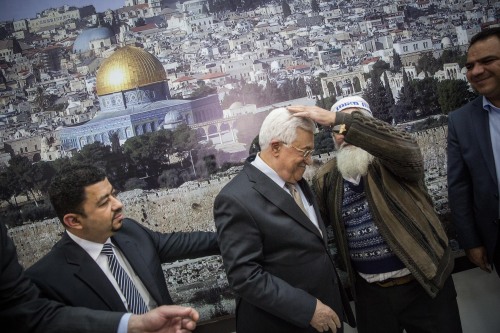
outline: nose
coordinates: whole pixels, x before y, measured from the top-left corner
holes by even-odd
[[[111,197],[111,200],[113,200],[112,205],[113,210],[121,210],[123,207],[123,205],[119,199],[115,197]]]
[[[311,165],[313,161],[312,156],[312,154],[309,154],[308,156],[304,158],[304,160],[307,165]]]
[[[482,74],[484,71],[484,69],[482,65],[478,63],[474,64],[473,64],[472,68],[470,68],[468,72],[471,74],[469,75],[476,76]]]

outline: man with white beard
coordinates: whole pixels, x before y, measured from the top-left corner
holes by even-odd
[[[350,96],[340,100],[332,106],[331,112],[315,106],[292,106],[287,109],[296,116],[307,117],[324,126],[331,126],[337,156],[319,169],[313,180],[313,185],[323,220],[332,226],[337,249],[339,267],[347,272],[347,284],[354,299],[359,333],[440,332],[462,332],[454,284],[451,275],[454,263],[446,233],[434,210],[433,204],[424,183],[424,169],[423,160],[418,144],[410,134],[398,130],[386,123],[374,118],[367,102],[359,96]]]

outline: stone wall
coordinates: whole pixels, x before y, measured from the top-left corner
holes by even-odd
[[[213,219],[213,205],[216,195],[242,168],[236,167],[214,177],[210,181],[196,182],[189,182],[176,189],[152,191],[137,190],[120,193],[118,197],[124,204],[126,216],[134,219],[153,230],[163,232],[196,231],[216,231]],[[213,256],[204,258],[193,259],[164,264],[163,267],[166,280],[175,303],[197,307],[203,320],[219,316],[222,314],[234,312],[234,303],[228,289],[227,281],[220,256]],[[414,134],[421,148],[424,157],[426,172],[426,182],[438,212],[442,217],[448,213],[446,174],[446,146],[447,126],[419,132]],[[20,262],[25,267],[29,267],[46,253],[60,237],[64,229],[57,218],[10,229],[9,232],[17,248]],[[334,157],[334,152],[313,157],[316,163],[305,173],[304,178],[310,181],[316,169],[323,163]],[[211,297],[211,301],[200,301],[197,295],[204,290],[216,290],[221,296]]]

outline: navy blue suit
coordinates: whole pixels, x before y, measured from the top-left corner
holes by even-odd
[[[498,238],[499,199],[498,184],[489,128],[488,112],[483,109],[482,102],[482,95],[466,105],[450,114],[448,120],[448,194],[453,223],[456,229],[458,240],[462,248],[467,249],[482,246],[486,247],[490,263],[493,262],[494,254]]]
[[[27,270],[27,274],[40,289],[45,297],[56,300],[68,305],[77,306],[82,306],[94,309],[127,312],[120,297],[109,280],[94,260],[76,243],[65,233],[60,241],[56,243],[50,252]],[[152,231],[129,219],[124,219],[122,227],[110,240],[121,250],[133,269],[158,305],[168,305],[173,304],[168,291],[161,264],[165,262],[170,262],[180,259],[200,257],[219,253],[215,232],[168,233],[164,234]]]

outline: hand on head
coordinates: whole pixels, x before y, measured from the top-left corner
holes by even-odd
[[[331,112],[322,108],[315,106],[294,105],[286,108],[289,112],[293,113],[294,116],[310,118],[312,120],[321,125],[329,126],[335,122],[336,116],[336,112]]]

